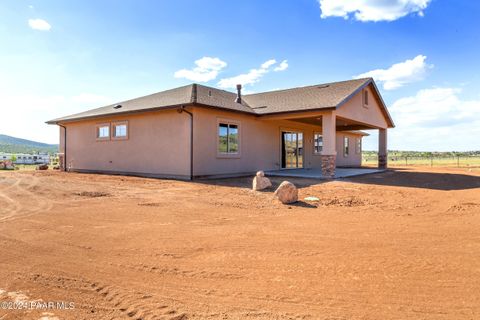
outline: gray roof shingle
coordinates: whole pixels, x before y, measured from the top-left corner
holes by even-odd
[[[119,114],[150,111],[194,104],[256,115],[264,115],[278,113],[314,110],[337,107],[347,100],[359,90],[370,83],[374,83],[371,78],[365,78],[296,88],[252,94],[243,95],[241,104],[235,102],[236,93],[196,84],[192,84],[129,100],[48,121],[47,123],[52,124],[90,118],[95,118]],[[113,107],[121,105],[118,109]],[[388,118],[388,111],[385,112]]]
[[[267,114],[284,112],[301,111],[329,108],[333,108],[337,106],[364,85],[372,79],[368,78],[362,79],[344,81],[282,90],[246,95],[244,99],[248,105],[255,108],[256,114]]]

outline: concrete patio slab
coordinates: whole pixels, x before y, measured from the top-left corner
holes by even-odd
[[[309,169],[302,168],[298,169],[291,169],[277,170],[267,171],[264,173],[268,176],[293,177],[302,178],[325,179],[329,179],[322,175],[321,169],[311,168]],[[385,169],[369,168],[336,168],[335,179],[351,177],[363,175],[367,174],[378,173],[386,171]]]

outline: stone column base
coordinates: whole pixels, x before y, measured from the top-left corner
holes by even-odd
[[[386,169],[387,167],[387,155],[378,155],[378,168],[382,169]]]
[[[335,174],[336,165],[335,163],[336,159],[336,155],[321,155],[322,167],[322,175],[329,178],[334,178]]]

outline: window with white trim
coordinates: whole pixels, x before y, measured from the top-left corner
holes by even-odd
[[[128,138],[128,121],[118,121],[116,122],[112,122],[112,138],[115,140],[123,140]]]
[[[314,133],[314,154],[321,154],[321,153],[323,149],[323,138],[322,134],[318,133]]]
[[[127,125],[125,124],[121,124],[123,125],[116,125],[115,128],[115,137],[126,137],[127,133]]]
[[[110,126],[107,125],[97,126],[97,138],[102,139],[109,138],[110,134]]]
[[[220,122],[218,124],[218,154],[239,154],[239,125],[234,123]]]

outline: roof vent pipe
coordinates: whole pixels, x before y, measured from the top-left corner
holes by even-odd
[[[237,103],[241,103],[242,101],[241,96],[241,92],[242,86],[241,84],[237,84],[236,86],[237,90],[237,97],[235,101]]]

